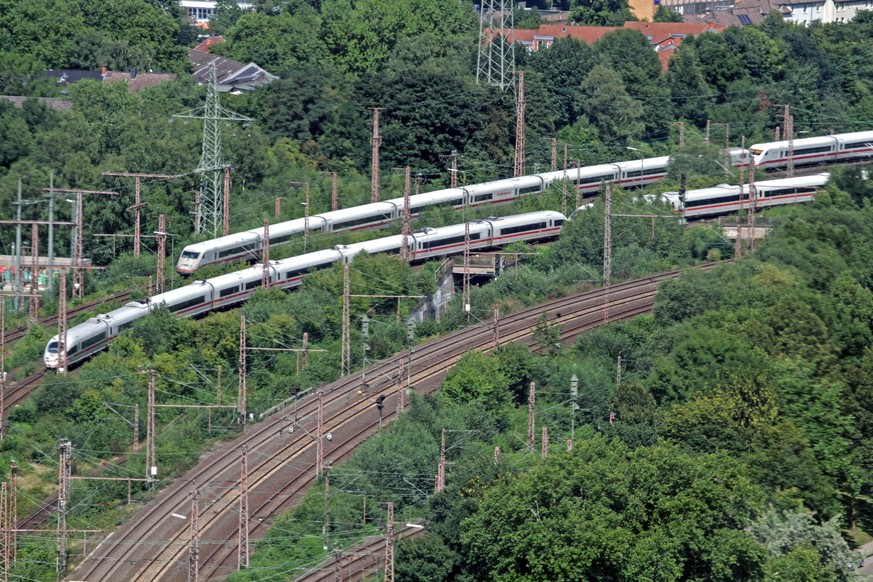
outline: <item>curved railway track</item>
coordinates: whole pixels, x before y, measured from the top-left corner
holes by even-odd
[[[339,579],[345,582],[359,582],[377,573],[379,569],[384,569],[384,552],[386,540],[383,536],[369,537],[358,545],[338,554],[298,577],[293,579],[293,582],[334,582]],[[394,538],[395,543],[403,539],[415,537],[423,533],[423,528],[408,525],[395,532]]]
[[[68,319],[81,313],[95,310],[95,307],[104,303],[118,300],[125,303],[130,297],[131,292],[120,292],[106,298],[89,302],[72,308],[68,309],[67,313]],[[4,342],[14,342],[24,336],[29,328],[26,324],[9,330],[5,334]],[[57,323],[58,319],[57,313],[45,316],[39,318],[38,325],[52,325]]]
[[[241,446],[247,445],[249,452],[249,534],[252,539],[262,536],[273,517],[296,502],[315,480],[315,445],[317,396],[311,395],[299,401],[296,411],[289,407],[269,417],[220,449],[205,456],[197,466],[168,486],[95,549],[69,577],[75,580],[183,580],[187,579],[189,523],[192,490],[197,489],[200,495],[200,537],[199,572],[202,579],[216,579],[236,570]],[[541,313],[548,312],[550,321],[561,324],[561,340],[570,342],[580,333],[609,321],[626,320],[651,311],[659,282],[678,276],[678,270],[604,289],[572,295],[499,318],[499,344],[514,342],[530,347],[534,345],[532,330]],[[332,441],[324,441],[324,462],[329,465],[343,461],[359,443],[379,429],[379,414],[372,402],[379,395],[386,396],[383,420],[390,422],[396,416],[399,362],[408,358],[404,351],[365,369],[369,387],[364,395],[361,374],[348,375],[322,388],[324,428],[332,433]],[[465,352],[475,349],[489,350],[495,346],[492,322],[472,326],[414,348],[410,376],[416,393],[434,392],[450,368]]]

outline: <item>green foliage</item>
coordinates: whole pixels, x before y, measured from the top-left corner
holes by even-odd
[[[571,20],[574,24],[581,25],[606,26],[620,26],[626,21],[635,20],[626,0],[572,0]]]
[[[654,22],[681,22],[683,21],[681,13],[673,10],[663,5],[659,5],[655,13],[654,18]]]
[[[619,442],[598,438],[576,444],[572,453],[555,454],[529,472],[512,479],[501,480],[485,492],[479,510],[463,523],[463,540],[476,571],[487,580],[512,576],[522,579],[587,579],[591,578],[642,579],[659,576],[721,580],[755,577],[760,574],[764,554],[751,538],[741,532],[747,520],[755,515],[762,493],[744,477],[742,468],[724,455],[689,456],[666,444],[632,451]]]
[[[500,410],[510,400],[509,381],[500,370],[500,364],[497,359],[484,355],[477,350],[464,355],[452,369],[447,376],[441,392],[449,401],[461,404],[473,402],[483,403],[490,410]]]

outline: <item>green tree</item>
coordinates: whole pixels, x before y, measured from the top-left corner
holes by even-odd
[[[640,121],[642,116],[642,103],[630,97],[620,76],[611,69],[597,64],[585,77],[579,87],[577,98],[577,108],[582,118],[598,130],[600,139],[605,142],[625,143],[628,139],[641,137],[644,126]]]
[[[479,350],[466,353],[451,370],[442,386],[441,392],[449,401],[459,403],[480,402],[490,409],[499,410],[510,401],[509,382],[500,370],[498,359],[482,354]]]
[[[633,15],[626,0],[573,0],[570,14],[570,18],[573,24],[580,25],[609,26],[620,26],[626,21],[636,20]]]
[[[654,22],[683,22],[683,18],[681,13],[673,10],[663,5],[659,5],[655,13],[654,18]]]
[[[733,580],[759,577],[766,554],[744,530],[748,520],[755,516],[763,492],[747,480],[742,467],[725,455],[688,455],[669,445],[640,448],[632,452],[621,442],[597,438],[576,444],[572,453],[554,454],[526,474],[500,480],[485,491],[478,512],[463,522],[462,538],[467,547],[467,558],[481,578],[490,580],[679,579]]]

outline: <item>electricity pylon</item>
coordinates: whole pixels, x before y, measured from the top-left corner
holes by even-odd
[[[220,121],[252,122],[251,119],[221,106],[219,101],[217,76],[215,64],[212,64],[205,106],[172,116],[178,118],[203,119],[203,139],[201,159],[198,167],[194,172],[201,174],[200,199],[200,214],[202,222],[200,231],[216,237],[222,229],[224,216],[223,177],[222,170],[225,164],[222,160]]]
[[[502,90],[515,88],[515,77],[513,0],[482,0],[480,16],[480,23],[476,81],[497,86]]]

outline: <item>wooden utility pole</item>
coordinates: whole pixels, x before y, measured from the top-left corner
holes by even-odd
[[[379,112],[384,108],[370,108],[373,112],[373,131],[371,140],[372,148],[371,183],[371,203],[379,202],[380,196],[379,156],[379,149],[382,138],[379,132]]]
[[[134,238],[134,255],[138,257],[141,253],[141,214],[142,208],[146,205],[141,200],[141,178],[161,179],[168,180],[174,179],[178,176],[171,175],[119,172],[103,172],[101,176],[126,177],[134,177],[135,181],[135,202],[133,206],[126,208],[126,211],[135,211]]]
[[[519,76],[517,100],[517,118],[515,148],[514,175],[516,177],[524,175],[525,161],[525,150],[524,117],[525,101],[524,92],[524,71],[518,71]]]

